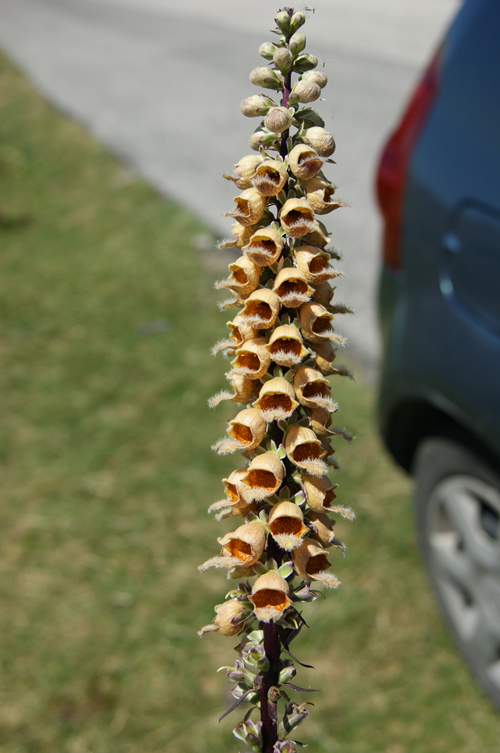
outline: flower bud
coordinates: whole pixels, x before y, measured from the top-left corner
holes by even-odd
[[[253,186],[263,195],[267,197],[278,195],[285,185],[288,179],[288,173],[285,165],[282,161],[267,159],[260,163],[257,167],[254,175],[252,179]]]
[[[319,285],[339,275],[339,273],[330,266],[330,255],[317,247],[309,245],[304,245],[296,249],[294,255],[297,268],[302,272],[309,283],[313,285]],[[315,295],[315,302],[322,303]]]
[[[239,196],[234,198],[236,205],[232,212],[226,213],[225,217],[232,217],[240,223],[245,226],[253,225],[260,220],[268,200],[260,194],[254,187],[243,191]]]
[[[328,78],[326,74],[319,71],[312,71],[308,71],[301,76],[301,81],[310,81],[316,83],[320,88],[324,88],[328,82]]]
[[[277,275],[274,282],[273,289],[284,306],[290,308],[297,308],[303,303],[309,300],[315,291],[309,286],[306,278],[300,270],[292,267],[283,267]]]
[[[245,616],[246,608],[243,604],[235,599],[233,599],[215,606],[216,616],[211,625],[204,626],[198,633],[200,637],[207,632],[217,632],[224,636],[232,636],[237,634],[241,628]]]
[[[303,345],[302,337],[298,328],[291,325],[281,325],[274,330],[266,347],[269,353],[271,358],[277,365],[289,368],[299,363],[309,353]]]
[[[235,169],[232,175],[223,173],[223,177],[229,180],[232,180],[241,191],[252,187],[251,179],[254,175],[257,167],[263,160],[263,156],[259,155],[248,155],[244,157],[235,165]]]
[[[271,452],[267,452],[257,456],[253,459],[248,467],[246,475],[242,478],[243,492],[244,497],[249,501],[266,499],[278,490],[283,480],[285,473],[284,466],[275,453]]]
[[[289,129],[293,122],[293,116],[287,107],[271,107],[268,111],[264,121],[265,127],[276,134],[280,134]]]
[[[270,98],[264,95],[253,95],[242,101],[240,105],[241,112],[247,117],[257,117],[266,115],[270,108],[274,106],[275,104]]]
[[[311,179],[320,171],[323,164],[322,158],[315,152],[313,148],[305,144],[297,144],[291,151],[289,155],[289,160],[290,168],[295,176],[301,180],[307,181]]]
[[[308,54],[303,54],[296,58],[293,65],[293,70],[297,72],[302,73],[310,70],[316,67],[318,63],[318,59],[314,55]]]
[[[315,580],[321,582],[329,588],[336,588],[341,585],[336,577],[326,571],[330,566],[326,553],[321,546],[310,540],[306,540],[298,549],[294,550],[293,555],[294,564],[298,574],[306,580]]]
[[[281,226],[290,237],[299,238],[314,231],[317,226],[314,217],[314,213],[306,199],[288,199],[280,210],[279,215]]]
[[[259,48],[259,54],[263,57],[268,60],[272,60],[275,52],[277,48],[276,45],[270,42],[266,42],[261,44]]]
[[[321,90],[319,86],[313,82],[298,80],[292,90],[290,97],[290,103],[293,104],[298,102],[303,103],[308,103],[317,100],[321,95]]]
[[[291,462],[308,473],[315,476],[321,476],[325,474],[327,469],[325,464],[322,459],[326,454],[319,440],[312,430],[308,429],[297,424],[292,424],[286,431],[284,442],[287,456]]]
[[[318,175],[310,180],[303,181],[301,185],[306,195],[308,201],[312,207],[315,213],[320,215],[327,214],[336,209],[345,206],[349,205],[345,202],[334,200],[332,202],[331,198],[335,192],[334,186],[322,177]]]
[[[255,380],[262,378],[267,373],[271,359],[269,352],[266,347],[268,341],[264,338],[257,338],[246,341],[241,347],[236,350],[236,358],[230,363],[233,367],[233,373],[238,373],[250,379]]]
[[[259,151],[261,147],[268,147],[272,145],[278,138],[277,134],[271,132],[267,130],[263,130],[259,128],[252,135],[249,141],[249,144],[252,149],[256,151]]]
[[[298,29],[305,23],[306,19],[305,13],[302,11],[298,11],[293,14],[291,18],[290,27],[290,31],[294,33]]]
[[[289,41],[289,47],[292,54],[295,59],[305,48],[306,46],[306,37],[304,33],[297,31],[292,36]]]
[[[283,79],[281,75],[274,70],[266,67],[259,67],[252,70],[249,77],[251,81],[254,85],[277,90],[281,89],[283,86]]]
[[[243,249],[245,254],[253,261],[260,266],[269,266],[275,263],[279,258],[283,249],[285,241],[278,231],[273,228],[259,228],[250,238],[248,243]]]
[[[308,528],[303,523],[304,517],[302,512],[298,506],[292,502],[288,501],[282,501],[274,506],[269,515],[268,524],[268,528],[271,534],[280,547],[287,551],[291,551],[301,545],[303,540],[304,535],[308,532]]]
[[[283,47],[281,48],[277,48],[274,54],[273,59],[274,64],[278,67],[282,74],[287,75],[291,69],[292,63],[292,54],[287,48]]]
[[[297,399],[301,404],[310,409],[318,408],[322,408],[329,412],[334,412],[338,409],[338,405],[334,402],[331,396],[328,380],[319,371],[307,366],[301,366],[296,372],[294,376],[293,385]]]
[[[332,155],[335,150],[335,143],[332,135],[323,128],[315,126],[305,130],[302,134],[303,140],[313,148],[321,157],[326,158]]]
[[[280,619],[287,608],[293,604],[289,596],[289,587],[287,581],[280,576],[274,571],[271,570],[258,578],[253,586],[250,600],[254,606],[254,611],[258,620],[266,623]]]
[[[261,329],[268,329],[274,326],[281,306],[278,296],[272,291],[267,288],[263,288],[255,291],[246,299],[244,309],[239,313],[242,320],[255,327]]]
[[[284,9],[279,11],[275,19],[275,21],[278,27],[283,34],[288,34],[290,30],[290,26],[292,14],[288,9]]]
[[[293,389],[289,382],[279,376],[264,383],[260,391],[258,400],[253,403],[254,407],[258,408],[267,422],[289,418],[298,406]]]

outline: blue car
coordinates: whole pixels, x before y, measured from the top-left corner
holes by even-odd
[[[384,224],[379,306],[383,343],[383,358],[379,399],[380,428],[385,444],[397,462],[414,475],[417,524],[422,554],[439,603],[459,647],[477,679],[500,710],[500,0],[465,0],[446,36],[421,79],[398,126],[383,150],[377,176],[377,193]]]

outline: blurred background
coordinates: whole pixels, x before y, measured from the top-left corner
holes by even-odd
[[[0,710],[0,752],[63,751],[70,753],[236,750],[231,717],[216,721],[229,703],[224,677],[214,671],[231,660],[231,643],[216,636],[197,639],[197,628],[210,620],[227,587],[221,574],[196,572],[228,526],[207,518],[206,507],[221,496],[221,477],[235,466],[209,452],[232,410],[207,411],[206,399],[223,387],[224,362],[210,358],[209,348],[226,330],[211,283],[223,275],[229,256],[213,248],[230,229],[222,214],[232,206],[233,186],[219,177],[246,153],[254,123],[241,115],[238,102],[253,93],[247,74],[260,63],[258,44],[269,39],[276,7],[268,0],[183,0],[0,0],[0,43],[5,54],[0,81],[0,261],[3,418],[0,427],[2,474],[2,703]],[[337,328],[350,339],[345,359],[356,371],[357,383],[334,385],[343,423],[359,438],[352,448],[339,448],[341,499],[359,514],[355,525],[337,524],[350,552],[333,566],[345,588],[309,610],[310,629],[297,643],[298,658],[318,668],[300,681],[322,689],[303,735],[314,751],[407,753],[497,751],[499,722],[457,658],[430,597],[415,547],[409,481],[382,452],[374,426],[373,391],[380,351],[375,309],[380,230],[372,188],[378,154],[412,87],[460,3],[456,0],[321,0],[307,15],[308,50],[318,56],[330,82],[318,108],[337,141],[336,162],[328,174],[351,206],[327,223],[344,261],[337,296],[358,312]]]

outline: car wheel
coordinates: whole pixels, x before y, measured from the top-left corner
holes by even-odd
[[[415,497],[420,544],[426,566],[438,600],[457,643],[472,671],[495,705],[500,711],[500,478],[482,458],[460,443],[446,438],[429,438],[418,447],[414,468],[416,484]]]

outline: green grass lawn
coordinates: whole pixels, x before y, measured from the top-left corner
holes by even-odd
[[[210,346],[224,335],[226,317],[218,312],[212,284],[228,262],[220,252],[203,249],[208,229],[185,210],[167,202],[107,154],[80,126],[57,114],[5,60],[0,59],[0,380],[1,402],[0,441],[1,484],[0,625],[0,752],[10,753],[236,753],[240,747],[230,734],[239,712],[217,723],[229,703],[225,677],[214,670],[232,661],[234,640],[211,634],[199,640],[196,629],[212,620],[213,608],[230,588],[221,571],[198,574],[196,566],[219,550],[215,538],[233,527],[230,520],[217,524],[205,511],[222,494],[221,477],[239,463],[214,456],[209,447],[222,434],[231,406],[209,412],[206,399],[224,386],[224,360],[209,356]],[[320,689],[309,722],[299,731],[313,753],[496,753],[499,749],[500,720],[474,685],[450,643],[431,598],[416,551],[409,481],[383,453],[374,429],[372,388],[340,379],[334,383],[334,396],[341,404],[340,421],[359,437],[352,447],[338,447],[340,500],[357,510],[357,522],[337,524],[349,548],[347,559],[333,558],[343,589],[311,605],[305,616],[311,626],[294,644],[294,652],[317,671],[301,670],[297,681]]]

